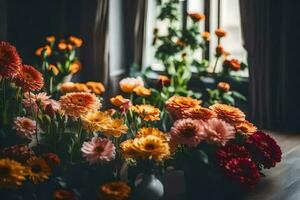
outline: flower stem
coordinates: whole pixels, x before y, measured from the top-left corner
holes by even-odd
[[[216,71],[217,64],[219,59],[219,57],[217,57],[213,70],[213,73],[217,72]]]

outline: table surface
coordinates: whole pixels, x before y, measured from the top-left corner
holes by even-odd
[[[283,155],[281,163],[277,164],[275,168],[268,170],[264,170],[263,172],[267,177],[262,178],[258,185],[241,199],[246,200],[300,200],[300,134],[289,134],[277,132],[266,131],[275,138],[275,139],[280,145],[282,149]],[[185,188],[184,184],[183,171],[174,171],[165,176],[165,193],[167,194],[165,200],[185,200],[184,195]]]

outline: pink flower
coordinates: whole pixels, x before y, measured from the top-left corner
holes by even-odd
[[[116,153],[114,144],[109,140],[96,137],[93,137],[91,141],[87,142],[84,142],[83,146],[82,146],[81,150],[83,153],[83,157],[85,157],[87,161],[91,164],[103,161],[110,161],[114,159]]]
[[[203,131],[204,131],[202,124],[202,121],[190,119],[191,118],[186,118],[188,119],[181,119],[176,121],[171,129],[171,139],[176,143],[181,144],[185,144],[191,147],[196,147],[199,143],[204,137],[205,136]]]
[[[30,119],[26,117],[17,117],[15,121],[14,122],[13,129],[16,130],[17,134],[22,137],[25,138],[31,139],[33,134],[35,134],[36,126],[36,121]]]
[[[231,139],[234,139],[235,137],[235,128],[226,122],[220,119],[214,118],[212,118],[203,123],[203,126],[205,134],[205,140],[209,143],[213,143],[217,144],[224,145]]]
[[[27,93],[24,93],[24,98],[22,101],[23,106],[24,106],[27,111],[36,113],[38,109],[38,105],[40,105],[43,110],[50,109],[49,106],[51,106],[51,111],[52,109],[55,113],[56,112],[60,109],[60,103],[52,99],[50,99],[50,96],[46,96],[48,95],[44,92],[36,94],[31,93],[31,92],[29,93],[25,92]]]

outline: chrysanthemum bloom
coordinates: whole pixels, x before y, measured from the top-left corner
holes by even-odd
[[[50,64],[48,68],[48,71],[52,72],[52,74],[56,76],[57,75],[59,74],[59,69],[57,68],[58,67],[52,64]]]
[[[252,187],[257,184],[260,178],[260,174],[258,169],[255,163],[249,158],[234,158],[225,163],[225,164],[223,168],[225,175],[234,180],[238,182],[244,187]]]
[[[236,130],[239,131],[240,131],[245,134],[250,135],[257,131],[257,127],[253,124],[246,120],[247,121],[244,121],[235,125]]]
[[[66,115],[76,118],[83,116],[90,112],[95,112],[100,109],[101,105],[100,100],[93,94],[85,92],[81,92],[75,93],[77,92],[71,92],[73,93],[68,93],[60,98],[60,102],[61,110],[65,112]]]
[[[93,137],[90,142],[84,142],[82,147],[81,150],[83,153],[83,157],[85,157],[87,161],[91,164],[98,163],[96,162],[101,162],[105,161],[108,162],[114,159],[115,159],[115,155],[116,153],[114,144],[108,139],[104,138]]]
[[[98,191],[98,200],[125,200],[129,199],[131,194],[131,190],[130,186],[126,183],[122,181],[115,181],[113,182],[106,183],[102,185],[101,185]]]
[[[130,109],[134,112],[138,114],[143,120],[148,121],[155,121],[160,120],[159,114],[160,116],[160,110],[149,104],[142,104],[144,105],[139,105],[131,106]]]
[[[20,136],[24,138],[26,138],[31,139],[34,134],[35,134],[36,126],[36,121],[30,119],[26,117],[17,117],[15,121],[14,122],[13,129],[17,131],[15,132]]]
[[[18,73],[20,65],[22,64],[22,61],[15,47],[9,44],[8,42],[0,41],[0,76],[3,78],[12,78]]]
[[[63,189],[57,189],[59,190],[55,190],[53,194],[53,199],[56,200],[75,200],[77,199],[76,196],[75,192],[71,191],[73,190]]]
[[[133,91],[139,96],[143,97],[147,97],[151,95],[151,89],[148,89],[142,86],[138,86],[140,87],[136,87]]]
[[[141,158],[146,159],[152,159],[157,162],[159,162],[169,157],[170,155],[170,149],[169,145],[165,140],[160,137],[159,137],[152,135],[147,135],[147,136],[134,139],[132,144],[134,149],[139,152],[138,154]]]
[[[54,167],[60,165],[61,161],[58,155],[54,153],[50,152],[48,153],[46,153],[42,155],[42,156],[50,167]]]
[[[144,127],[140,129],[137,133],[135,137],[138,138],[144,137],[150,135],[156,136],[161,138],[165,140],[168,140],[167,136],[168,135],[164,133],[157,128],[145,127]]]
[[[226,31],[225,31],[222,29],[219,28],[215,30],[215,33],[217,37],[221,38],[226,36],[227,35]]]
[[[19,144],[21,145],[16,145],[3,148],[0,152],[0,158],[8,158],[12,160],[14,160],[18,162],[23,163],[31,157],[34,156],[34,153],[27,145],[23,144]]]
[[[69,39],[69,40],[73,45],[77,47],[81,47],[83,42],[83,40],[79,38],[74,36],[70,36]]]
[[[86,85],[91,91],[92,92],[98,95],[100,95],[104,93],[105,92],[105,88],[103,84],[100,82],[95,82],[89,81],[91,82],[87,82]]]
[[[202,34],[201,35],[204,41],[209,41],[210,39],[210,33],[208,32],[202,32]]]
[[[41,90],[44,85],[44,79],[42,74],[33,67],[28,65],[21,65],[20,70],[18,74],[15,79],[15,81],[16,85],[22,88],[24,92],[33,91],[37,91]]]
[[[105,136],[110,137],[112,136],[118,138],[123,134],[127,133],[128,129],[127,125],[126,125],[122,119],[111,119],[108,123],[104,123],[103,126],[102,131]]]
[[[245,114],[239,109],[235,107],[224,104],[215,104],[209,107],[209,108],[215,112],[217,114],[218,118],[222,119],[227,122],[233,125],[240,123],[245,121]]]
[[[56,36],[47,36],[46,39],[46,41],[50,43],[54,43],[56,38],[54,37]]]
[[[18,162],[8,159],[0,159],[0,188],[12,188],[17,187],[22,185],[25,180],[26,172],[26,167],[25,167]]]
[[[221,91],[222,91],[226,92],[230,90],[230,84],[225,82],[219,82],[217,86],[217,88]]]
[[[182,116],[180,117],[184,118],[199,119],[203,120],[207,120],[213,118],[215,118],[217,116],[215,112],[207,108],[203,107],[199,107],[197,108],[191,108],[183,111]]]
[[[182,119],[175,121],[170,131],[171,139],[172,140],[178,144],[184,144],[189,146],[190,147],[195,147],[203,140],[205,135],[204,135],[202,123],[201,121],[188,118],[189,119]]]
[[[234,144],[228,144],[224,146],[223,146],[217,150],[216,154],[216,158],[218,163],[221,167],[224,167],[228,161],[229,161],[234,158],[251,158],[251,157],[247,149],[243,146],[238,145]]]
[[[264,167],[265,168],[270,168],[275,166],[277,162],[280,162],[281,160],[282,153],[281,149],[273,138],[261,131],[257,131],[257,132],[251,135],[250,135],[245,144],[246,148],[247,148],[251,155],[253,160],[260,166]]]
[[[47,163],[43,158],[35,157],[33,157],[28,160],[27,161],[27,165],[29,168],[28,176],[30,180],[34,182],[34,184],[40,183],[43,182],[48,179],[51,174],[51,169]]]
[[[123,156],[127,159],[129,159],[130,158],[135,159],[140,157],[139,151],[133,147],[133,139],[129,139],[125,141],[124,141],[120,144],[120,148]]]
[[[187,14],[191,17],[191,19],[194,21],[200,21],[205,19],[205,15],[201,13],[197,12],[191,12]]]
[[[71,74],[76,74],[81,68],[81,63],[79,61],[75,61],[71,63],[69,70]]]
[[[83,128],[88,131],[90,132],[94,132],[103,131],[103,127],[107,125],[105,124],[111,123],[111,116],[103,112],[92,112],[94,113],[89,113],[81,117],[82,121]]]
[[[129,78],[126,78],[122,79],[119,83],[121,90],[126,93],[130,93],[133,92],[134,89],[139,86],[144,86],[144,83],[141,77],[133,78],[127,77]]]
[[[110,102],[115,106],[119,107],[129,102],[130,102],[130,100],[125,98],[121,95],[117,95],[117,96],[110,98]]]
[[[198,105],[202,102],[200,100],[194,99],[190,97],[177,96],[173,96],[167,100],[165,104],[167,110],[171,115],[174,119],[178,119],[182,118],[182,115],[185,110],[191,109],[195,109],[200,107],[200,105]]]
[[[227,60],[227,58],[223,63],[223,67],[226,68],[228,68],[234,71],[236,71],[240,70],[241,66],[240,62],[236,59]]]
[[[204,122],[203,125],[205,136],[205,141],[209,143],[221,145],[225,145],[228,141],[235,138],[235,134],[236,134],[234,127],[221,119],[213,118]]]
[[[64,93],[77,92],[89,92],[91,91],[85,84],[81,83],[65,82],[60,85],[60,92],[66,94]]]
[[[163,88],[165,86],[169,86],[171,82],[171,79],[170,81],[169,77],[162,75],[161,74],[158,78],[158,86],[159,88]]]
[[[52,50],[50,46],[48,45],[43,46],[45,47],[41,47],[36,50],[35,55],[37,56],[41,56],[43,51],[45,51],[45,54],[48,56],[50,56],[52,52]]]

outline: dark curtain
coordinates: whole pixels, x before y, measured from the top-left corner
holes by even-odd
[[[299,75],[300,71],[299,63],[300,29],[298,28],[300,20],[299,1],[269,0],[240,0],[241,21],[245,47],[248,52],[248,59],[250,75],[250,95],[251,117],[260,128],[295,130],[300,130],[298,123],[300,119],[299,91],[300,83]]]
[[[143,62],[144,39],[146,23],[147,9],[148,0],[123,0],[123,9],[125,29],[125,33],[126,42],[125,40],[126,56],[126,66],[129,68],[133,64],[137,65],[139,69],[141,69]]]

